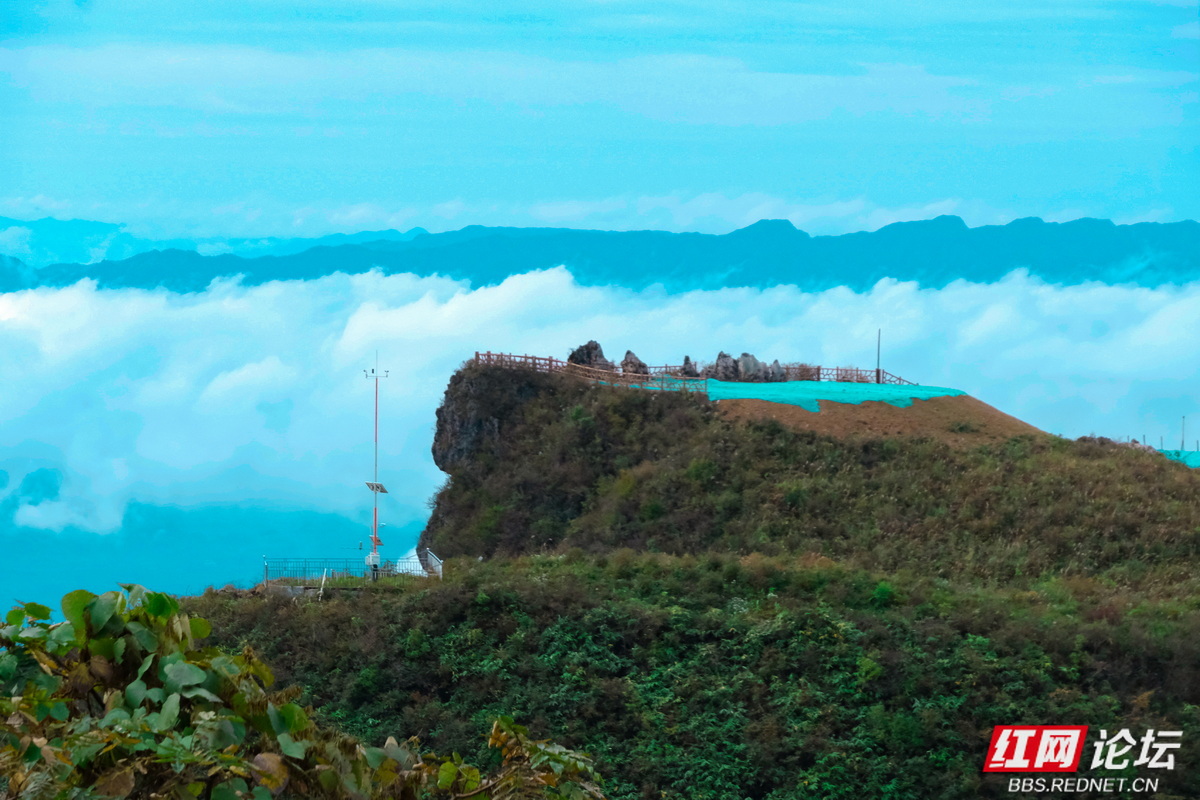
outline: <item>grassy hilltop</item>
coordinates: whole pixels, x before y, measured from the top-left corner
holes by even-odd
[[[769,420],[742,424],[722,418],[714,405],[696,396],[666,392],[628,392],[546,375],[471,366],[452,377],[439,418],[433,456],[451,478],[439,494],[421,544],[444,556],[513,556],[576,547],[593,554],[624,547],[660,553],[818,554],[871,570],[902,571],[990,585],[1025,586],[1044,577],[1072,575],[1106,581],[1116,587],[1175,592],[1191,579],[1193,562],[1200,553],[1200,475],[1151,453],[1100,442],[1076,442],[1034,435],[962,451],[934,438],[844,440],[793,431]]]
[[[445,580],[311,604],[213,593],[187,601],[188,610],[208,618],[223,645],[253,644],[283,681],[301,685],[323,719],[371,740],[399,730],[486,764],[485,721],[504,713],[569,747],[592,752],[612,798],[1011,798],[1001,778],[981,775],[984,751],[994,724],[1066,724],[1184,730],[1176,770],[1139,773],[1162,779],[1159,798],[1200,794],[1200,616],[1196,588],[1200,514],[1198,474],[1153,454],[1100,442],[1071,442],[1042,435],[954,448],[940,438],[836,439],[766,421],[737,421],[700,397],[589,386],[558,376],[469,367],[453,376],[439,415],[433,456],[448,476],[421,542],[447,559]]]

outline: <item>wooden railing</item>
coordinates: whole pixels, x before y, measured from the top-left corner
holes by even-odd
[[[484,365],[533,370],[540,372],[560,372],[600,384],[656,390],[663,390],[707,392],[707,379],[692,378],[670,373],[671,368],[681,372],[681,368],[658,367],[649,374],[605,370],[547,357],[486,352],[475,352],[474,363]]]
[[[476,351],[474,359],[474,363],[490,366],[498,366],[510,368],[521,368],[530,369],[540,372],[562,372],[568,362],[550,357],[545,357],[486,352],[482,353]]]
[[[568,362],[557,358],[476,351],[473,363],[484,365],[529,369],[540,372],[561,372],[599,383],[637,388],[707,392],[707,379],[683,376],[683,366],[658,366],[648,367],[649,374],[626,372],[619,369],[610,371]],[[862,369],[850,367],[824,367],[799,363],[782,365],[786,381],[821,381],[905,385],[916,385],[883,369]]]
[[[663,369],[647,374],[619,371],[610,371],[567,362],[562,371],[594,382],[629,387],[662,390],[693,391],[707,393],[707,379],[688,377],[668,372]]]

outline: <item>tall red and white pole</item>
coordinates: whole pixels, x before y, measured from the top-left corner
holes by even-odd
[[[373,494],[373,515],[371,540],[372,544],[371,554],[366,559],[367,563],[374,571],[380,563],[378,548],[382,543],[378,536],[378,498],[380,493],[387,493],[386,489],[378,480],[379,409],[379,379],[388,377],[388,371],[380,373],[378,369],[378,352],[376,358],[376,365],[374,369],[364,370],[365,377],[374,380],[374,466],[373,481],[366,484]]]

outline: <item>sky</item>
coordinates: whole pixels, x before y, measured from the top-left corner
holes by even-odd
[[[1195,0],[1017,0],[1002,4],[921,1],[891,5],[860,0],[631,2],[416,3],[405,0],[12,0],[0,15],[0,216],[95,219],[123,223],[142,236],[291,236],[422,225],[433,232],[477,224],[727,231],[766,217],[787,218],[812,233],[839,233],[954,212],[975,226],[1027,216],[1165,221],[1200,217],[1200,103],[1200,28]]]
[[[978,2],[539,2],[421,4],[396,0],[11,0],[0,13],[0,217],[103,220],[144,238],[297,236],[419,226],[435,232],[474,224],[725,232],[764,218],[786,218],[811,233],[839,233],[952,213],[977,226],[1025,217],[1168,221],[1200,217],[1200,26],[1195,3],[1104,0]],[[713,359],[719,350],[828,365],[872,365],[876,328],[884,328],[884,367],[915,382],[960,389],[1052,433],[1176,440],[1182,415],[1197,415],[1200,282],[1161,286],[1049,285],[1019,270],[990,285],[959,281],[935,290],[886,279],[867,291],[802,292],[793,286],[684,292],[580,285],[564,268],[519,270],[494,287],[413,275],[334,275],[248,287],[223,278],[199,293],[97,288],[93,281],[0,294],[0,599],[52,602],[72,588],[109,589],[121,580],[179,593],[257,579],[263,556],[352,556],[370,521],[371,387],[360,372],[381,357],[381,480],[390,490],[381,507],[387,558],[410,551],[444,477],[430,459],[435,411],[450,374],[477,349],[561,356],[591,338],[619,358],[628,347],[651,364]]]

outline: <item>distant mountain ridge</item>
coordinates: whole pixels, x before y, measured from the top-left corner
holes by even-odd
[[[0,254],[18,258],[28,266],[39,268],[54,264],[91,264],[105,260],[117,261],[155,250],[177,250],[194,251],[204,255],[234,254],[248,257],[295,254],[317,246],[333,246],[360,242],[385,240],[402,241],[427,232],[422,227],[403,232],[392,230],[367,231],[351,234],[338,233],[314,238],[251,237],[233,238],[223,237],[177,238],[162,240],[147,239],[133,235],[119,224],[83,220],[59,220],[51,218],[29,221],[0,217]]]
[[[255,257],[233,254],[203,255],[193,250],[164,249],[91,264],[57,263],[33,270],[0,263],[0,290],[66,285],[92,277],[103,287],[165,288],[181,292],[202,291],[213,279],[240,275],[248,286],[275,280],[311,279],[336,272],[357,273],[378,269],[389,274],[443,275],[481,285],[496,284],[511,275],[563,265],[584,285],[619,285],[636,289],[659,284],[672,291],[738,286],[761,287],[791,283],[809,291],[841,286],[863,291],[883,278],[918,281],[923,286],[938,288],[959,279],[990,283],[1021,267],[1049,282],[1073,284],[1090,281],[1152,285],[1200,280],[1200,222],[1116,224],[1107,220],[1081,219],[1061,224],[1028,217],[1007,224],[969,228],[959,216],[941,216],[931,220],[896,223],[875,231],[813,237],[784,220],[764,220],[724,235],[654,231],[610,231],[470,226],[453,232],[372,232],[314,240],[276,240],[274,253]]]

